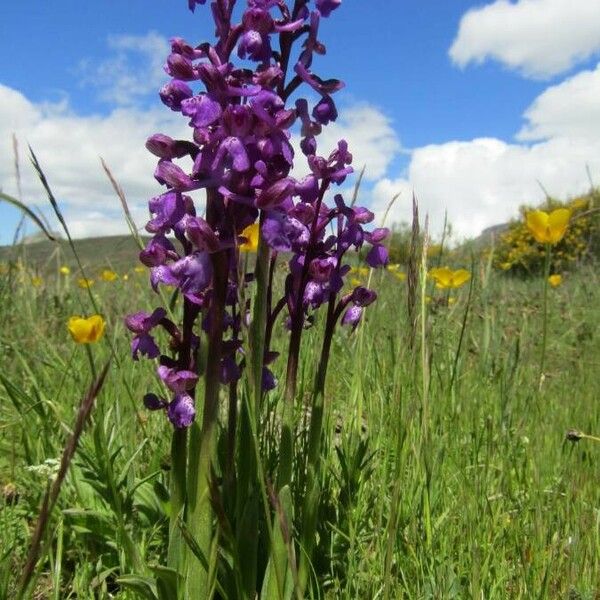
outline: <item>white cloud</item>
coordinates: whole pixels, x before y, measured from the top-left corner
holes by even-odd
[[[592,140],[600,139],[600,62],[594,70],[585,70],[557,85],[550,87],[542,93],[526,111],[525,116],[528,122],[517,135],[520,140],[538,140],[556,137],[563,137]]]
[[[36,105],[13,89],[0,85],[0,188],[11,195],[16,193],[11,135],[15,132],[20,144],[23,197],[30,204],[47,205],[46,195],[24,155],[27,142],[32,146],[55,194],[69,218],[74,234],[80,237],[102,233],[121,233],[127,230],[120,209],[120,204],[101,166],[99,156],[103,157],[122,186],[133,209],[139,217],[143,217],[147,200],[162,189],[152,176],[157,161],[143,146],[149,134],[156,132],[166,132],[174,137],[187,135],[186,120],[162,107],[146,111],[129,108],[116,109],[105,116],[81,116],[74,113],[64,102],[57,105]]]
[[[536,78],[544,78],[564,72],[583,60],[587,59],[600,51],[600,9],[597,0],[519,0],[515,3],[504,0],[498,0],[482,7],[471,9],[462,17],[457,35],[449,51],[451,59],[462,68],[471,63],[479,64],[488,59],[497,60],[509,68],[517,70],[526,76]]]
[[[593,70],[583,71],[545,90],[523,114],[526,122],[512,143],[493,138],[482,138],[425,146],[414,150],[405,173],[396,178],[387,177],[378,182],[373,191],[373,204],[380,218],[395,191],[404,191],[389,216],[392,221],[410,221],[412,190],[416,195],[423,215],[429,213],[433,233],[439,233],[443,224],[445,210],[458,237],[478,235],[482,229],[517,216],[520,205],[541,203],[544,199],[544,189],[554,197],[564,198],[588,191],[590,184],[586,168],[588,166],[596,186],[600,180],[600,64]]]
[[[588,163],[593,173],[600,174],[600,140],[587,141],[558,138],[532,145],[510,144],[491,138],[482,138],[464,142],[454,141],[443,144],[427,146],[414,151],[406,176],[396,179],[384,179],[375,186],[373,193],[373,205],[380,218],[394,192],[403,191],[402,195],[391,211],[390,221],[410,221],[412,190],[416,195],[422,216],[429,214],[432,233],[439,234],[443,224],[445,211],[457,237],[476,236],[486,227],[504,222],[509,218],[517,216],[519,206],[543,201],[544,195],[540,182],[552,196],[563,197],[586,191],[589,186],[585,167]]]
[[[82,84],[98,87],[101,99],[109,103],[124,106],[132,106],[142,97],[151,94],[156,95],[157,89],[168,79],[162,67],[169,52],[169,43],[164,37],[155,32],[150,32],[142,36],[128,35],[113,35],[108,38],[110,57],[97,63],[87,59],[80,61],[79,69],[83,77]]]

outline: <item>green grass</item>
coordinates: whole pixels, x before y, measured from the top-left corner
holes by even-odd
[[[425,346],[420,331],[414,349],[409,348],[405,285],[386,273],[373,273],[372,284],[380,295],[357,332],[337,330],[326,390],[326,431],[318,545],[313,566],[322,598],[498,598],[596,598],[600,596],[600,492],[598,481],[600,446],[585,438],[575,444],[564,439],[569,428],[600,435],[600,405],[598,399],[600,291],[597,273],[591,266],[568,276],[560,289],[550,290],[546,378],[538,385],[542,299],[542,283],[508,278],[477,265],[467,319],[468,285],[456,294],[457,302],[446,307],[440,292],[429,290],[434,299],[426,305]],[[110,371],[48,527],[45,550],[35,583],[36,598],[144,598],[142,591],[125,586],[127,574],[143,572],[150,578],[153,566],[165,564],[171,429],[164,415],[146,412],[140,398],[155,387],[154,366],[145,360],[135,364],[129,357],[129,336],[122,323],[123,314],[161,304],[148,290],[145,275],[132,275],[128,281],[98,282],[91,290],[108,322],[106,339],[93,349],[96,366],[104,363],[115,349]],[[46,461],[59,459],[90,377],[85,350],[71,342],[64,325],[71,314],[91,313],[89,297],[72,282],[50,279],[38,289],[14,271],[0,276],[0,598],[12,598],[52,465]],[[308,402],[323,332],[318,326],[308,331],[304,341],[296,422],[300,445],[306,435],[301,400]],[[278,435],[281,389],[271,393],[263,414],[262,452],[268,473]],[[284,352],[287,333],[278,326],[274,346]],[[116,265],[108,247],[101,251],[108,264]],[[118,266],[132,272],[133,260]],[[275,364],[282,380],[284,360]]]

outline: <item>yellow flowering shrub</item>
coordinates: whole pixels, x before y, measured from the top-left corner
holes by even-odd
[[[591,212],[593,195],[587,195],[565,202],[550,200],[540,209],[547,212],[563,209],[570,211],[570,218],[563,235],[557,243],[553,243],[551,271],[555,273],[567,270],[583,259],[593,254],[595,250],[594,245],[600,241],[600,220],[597,213]],[[501,270],[514,273],[527,274],[540,273],[543,269],[546,250],[545,244],[536,240],[531,228],[527,224],[539,210],[528,207],[521,207],[521,220],[511,222],[497,241],[494,257],[494,266]]]

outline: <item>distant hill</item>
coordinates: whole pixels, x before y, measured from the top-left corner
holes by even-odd
[[[139,250],[133,238],[127,235],[80,239],[74,241],[76,249],[84,267],[97,268],[111,268],[119,272],[131,270],[135,266],[139,264],[137,259]],[[0,262],[5,262],[20,257],[26,263],[42,273],[56,273],[57,266],[68,265],[74,273],[77,268],[75,259],[67,241],[63,240],[53,242],[45,239],[38,241],[30,240],[23,244],[15,246],[0,246]]]

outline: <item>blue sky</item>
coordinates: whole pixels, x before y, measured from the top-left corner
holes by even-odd
[[[339,128],[359,150],[356,156],[368,164],[365,201],[379,210],[398,189],[406,200],[414,190],[435,223],[447,209],[459,235],[472,235],[485,226],[514,215],[519,203],[540,201],[538,178],[557,195],[576,194],[587,184],[586,163],[600,179],[597,146],[588,130],[598,132],[598,114],[593,107],[593,92],[600,90],[600,70],[596,69],[600,48],[600,18],[590,11],[587,0],[531,0],[480,2],[449,0],[344,0],[341,8],[323,22],[320,36],[329,50],[314,66],[319,74],[343,78],[347,87],[338,97],[340,112]],[[102,183],[94,157],[107,156],[143,220],[145,193],[152,193],[152,169],[143,146],[144,126],[170,126],[172,117],[154,92],[160,84],[165,40],[178,34],[193,43],[213,39],[208,7],[199,7],[192,16],[184,0],[81,3],[75,0],[55,0],[50,3],[4,3],[0,28],[0,90],[6,97],[0,109],[0,187],[11,194],[14,190],[9,132],[17,131],[22,151],[27,140],[35,144],[78,235],[123,231],[119,215]],[[0,244],[9,242],[18,214],[0,203]],[[41,195],[28,175],[24,180],[25,198],[40,203]],[[408,217],[406,201],[393,214],[398,221]]]

